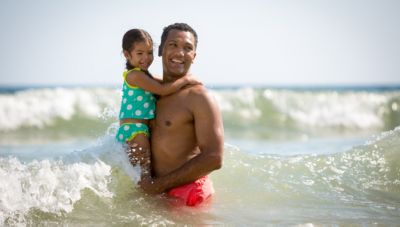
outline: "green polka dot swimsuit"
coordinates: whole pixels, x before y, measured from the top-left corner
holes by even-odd
[[[136,119],[153,119],[155,115],[155,104],[156,100],[153,94],[139,87],[132,86],[127,83],[126,77],[132,70],[141,71],[138,67],[123,73],[124,78],[124,82],[122,92],[122,99],[120,112],[119,119],[133,118]]]
[[[133,118],[136,119],[153,119],[155,115],[155,102],[156,100],[153,94],[139,87],[132,86],[127,83],[126,77],[132,70],[141,71],[138,67],[123,73],[124,78],[124,82],[122,90],[122,98],[119,119]],[[142,123],[125,123],[120,126],[117,132],[116,137],[117,141],[122,142],[126,142],[132,140],[135,136],[139,134],[143,134],[148,137],[150,133],[147,125]]]

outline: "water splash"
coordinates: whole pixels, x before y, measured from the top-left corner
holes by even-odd
[[[61,161],[52,161],[48,160],[36,161],[36,160],[26,163],[21,162],[14,156],[9,158],[0,158],[0,223],[5,223],[6,219],[12,219],[16,217],[23,217],[33,208],[37,208],[43,211],[60,214],[62,212],[71,212],[75,203],[81,199],[81,191],[86,188],[91,190],[98,195],[102,197],[112,197],[113,193],[109,191],[107,187],[109,180],[111,167],[100,160],[92,164],[82,163],[65,164]]]

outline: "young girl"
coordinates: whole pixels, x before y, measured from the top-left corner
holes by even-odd
[[[131,29],[125,33],[122,42],[123,53],[126,59],[126,69],[123,74],[124,82],[122,92],[123,93],[119,117],[120,121],[120,126],[115,138],[120,142],[127,143],[129,147],[128,154],[133,165],[140,164],[143,168],[143,164],[149,167],[149,163],[142,163],[140,162],[139,157],[150,157],[150,150],[148,120],[155,118],[155,106],[156,99],[153,94],[162,95],[166,95],[174,93],[187,84],[199,84],[195,79],[186,77],[178,80],[172,83],[167,83],[161,84],[159,80],[154,79],[148,71],[149,67],[153,61],[153,42],[149,34],[145,31],[141,29]]]

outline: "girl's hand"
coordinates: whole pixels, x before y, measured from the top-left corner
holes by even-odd
[[[186,77],[187,83],[187,84],[194,85],[202,85],[202,82],[198,80],[198,79],[193,76],[195,75],[190,74]]]
[[[180,89],[182,89],[186,87],[186,86],[195,85],[201,85],[202,83],[191,74],[190,74],[181,78],[180,78],[174,82],[173,83],[173,87],[176,89],[172,92],[176,92]]]

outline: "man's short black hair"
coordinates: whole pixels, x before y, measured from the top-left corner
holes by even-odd
[[[172,30],[176,30],[188,32],[192,33],[195,39],[195,48],[197,48],[198,38],[196,31],[186,23],[175,23],[163,28],[163,32],[161,38],[161,42],[159,46],[158,52],[158,56],[161,56],[162,54],[163,47],[170,31]]]

